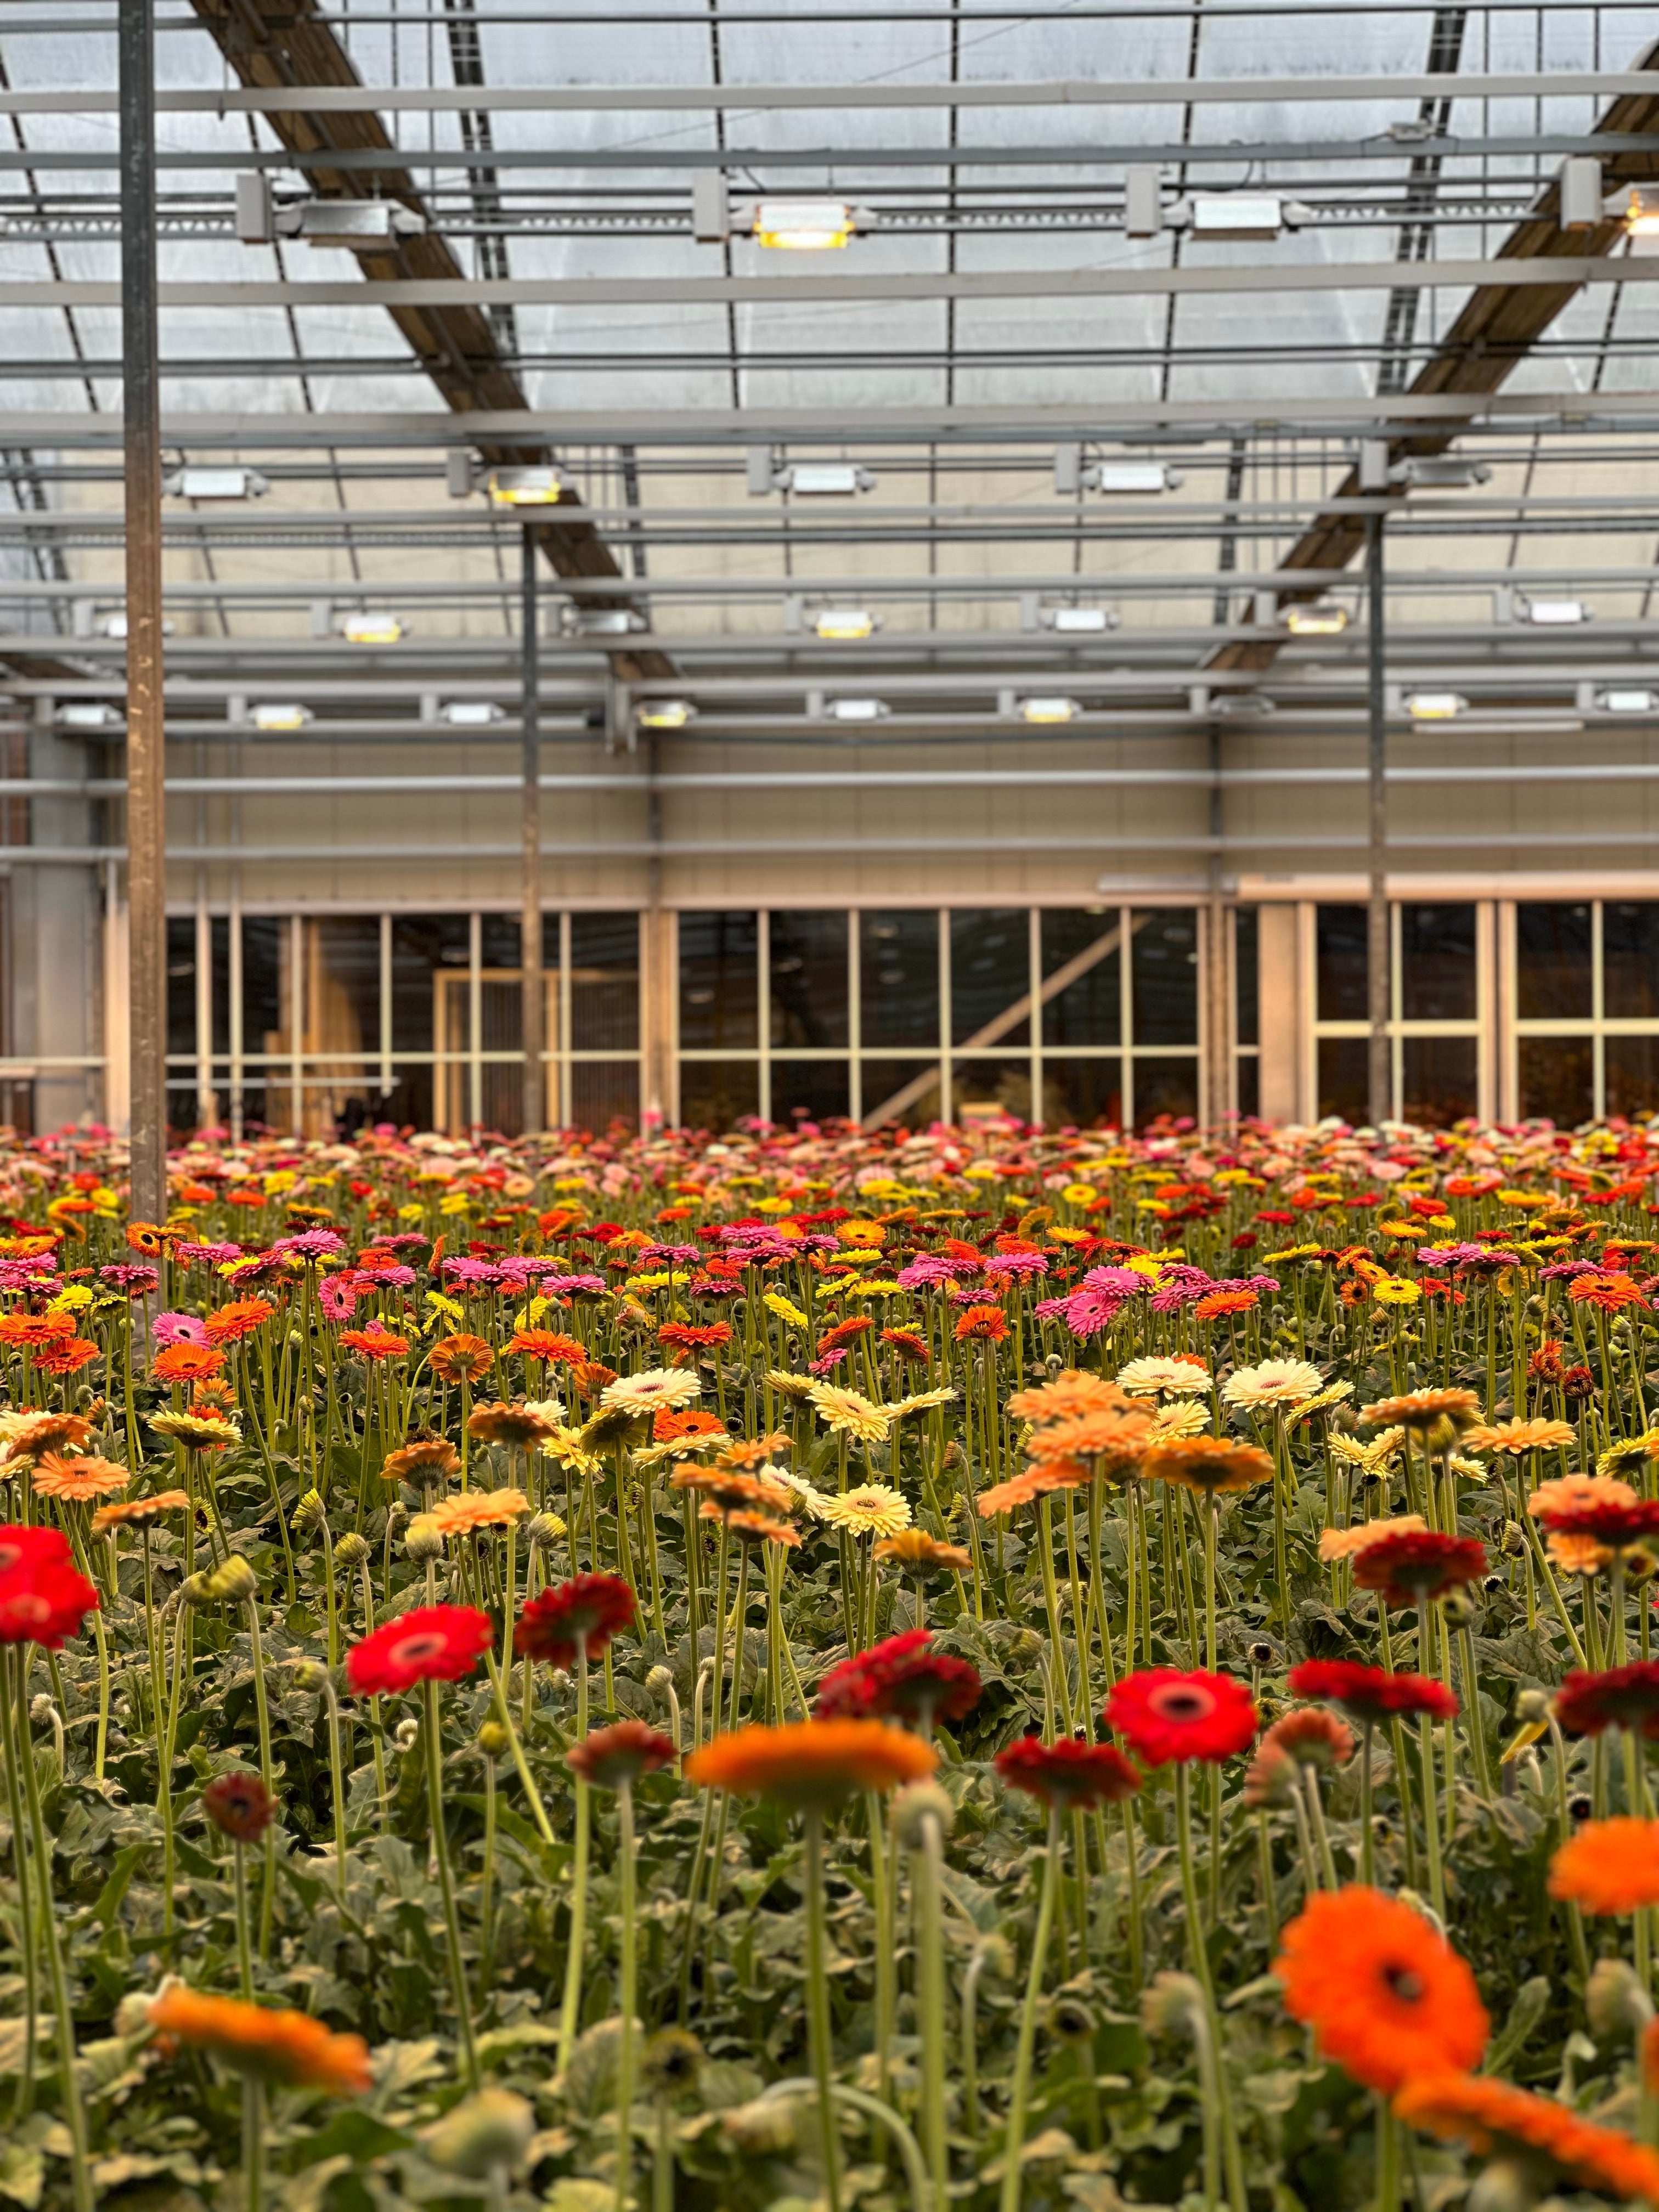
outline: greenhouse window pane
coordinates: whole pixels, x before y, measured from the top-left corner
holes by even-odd
[[[640,927],[636,913],[572,915],[570,921],[571,1046],[576,1051],[635,1051],[639,1046],[640,991]],[[637,1096],[627,1112],[637,1114]]]
[[[1400,909],[1401,961],[1401,1011],[1407,1020],[1474,1020],[1477,1012],[1475,909],[1473,904],[1402,904]]]
[[[1612,1018],[1638,1018],[1659,1017],[1659,903],[1645,902],[1607,902],[1603,907],[1604,1012]]]
[[[1196,911],[1189,909],[1159,909],[1134,915],[1132,920],[1132,983],[1133,1041],[1137,1045],[1196,1043],[1198,1033],[1198,946]],[[1139,1072],[1136,1088],[1137,1119],[1142,1118]]]
[[[1121,1063],[1116,1054],[1097,1057],[1046,1058],[1043,1066],[1044,1124],[1058,1129],[1069,1126],[1084,1128],[1103,1125],[1120,1128],[1123,1123]]]
[[[1043,1042],[1051,1047],[1116,1045],[1121,1042],[1121,927],[1119,909],[1044,909],[1040,921],[1041,969],[1046,991],[1042,1018]],[[1065,973],[1069,980],[1048,996],[1046,986]]]
[[[1589,1120],[1593,1111],[1593,1050],[1590,1038],[1521,1038],[1518,1042],[1519,1101],[1522,1118],[1547,1118],[1562,1128],[1570,1128]]]
[[[679,1042],[685,1049],[753,1048],[758,1044],[758,919],[753,912],[708,912],[682,915],[679,920]],[[738,1110],[754,1112],[752,1104]]]
[[[758,1066],[755,1062],[682,1060],[680,1064],[680,1122],[686,1128],[705,1129],[714,1134],[731,1128],[739,1119],[754,1116],[758,1111]]]
[[[771,1115],[774,1121],[786,1128],[801,1119],[817,1123],[848,1115],[850,1091],[848,1062],[842,1060],[806,1061],[773,1060],[771,1066]]]
[[[1445,1127],[1476,1114],[1478,1041],[1476,1037],[1406,1037],[1401,1044],[1402,1116],[1406,1121],[1428,1127]]]
[[[846,1046],[849,1040],[848,919],[844,912],[773,912],[769,916],[769,1021],[772,1046],[826,1048]]]
[[[1319,906],[1316,924],[1317,1017],[1322,1021],[1367,1019],[1369,1016],[1367,911],[1364,906]]]
[[[951,1036],[954,1045],[966,1044],[989,1029],[995,1032],[982,1040],[987,1046],[1019,1045],[1030,1041],[1030,926],[1027,908],[959,911],[951,915]],[[1027,1010],[1011,1021],[1010,1010],[1024,1001]]]
[[[938,916],[932,909],[864,913],[860,916],[861,1037],[864,1046],[936,1046],[939,1036]],[[872,1096],[866,1085],[866,1101]]]
[[[1591,1018],[1593,1011],[1592,951],[1592,909],[1589,904],[1522,904],[1516,906],[1517,1012],[1521,1018]]]

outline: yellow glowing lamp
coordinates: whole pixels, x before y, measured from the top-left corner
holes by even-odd
[[[1454,720],[1467,710],[1469,702],[1462,696],[1449,691],[1425,691],[1410,694],[1405,702],[1408,715],[1414,721],[1440,721]]]
[[[559,504],[565,497],[568,488],[559,469],[550,466],[520,466],[492,469],[486,486],[492,503],[511,507],[549,506]]]
[[[1080,711],[1078,702],[1067,696],[1036,696],[1024,699],[1020,707],[1021,718],[1029,724],[1049,725],[1066,723],[1074,719]]]
[[[857,641],[871,637],[878,626],[878,619],[867,611],[848,609],[825,609],[817,613],[814,622],[815,635],[821,640],[840,641]]]
[[[1340,635],[1348,627],[1349,617],[1346,609],[1333,602],[1319,602],[1314,604],[1291,607],[1285,616],[1285,629],[1294,636],[1330,636]]]
[[[641,704],[636,717],[641,726],[647,729],[673,730],[683,728],[694,718],[696,709],[690,702],[682,699],[665,699]]]
[[[1659,237],[1659,191],[1650,187],[1633,186],[1631,191],[1625,214],[1626,232],[1632,237]]]
[[[386,613],[363,612],[348,615],[343,621],[341,633],[346,641],[357,645],[372,646],[387,646],[398,643],[404,635],[404,625],[398,616]]]
[[[848,204],[826,200],[762,200],[756,204],[751,231],[757,243],[765,247],[799,251],[843,249],[859,229],[855,210]]]

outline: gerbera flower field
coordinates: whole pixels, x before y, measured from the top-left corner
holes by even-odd
[[[1659,1133],[1638,1127],[1041,1132],[1001,1119],[912,1132],[836,1126],[473,1141],[380,1127],[349,1142],[195,1139],[170,1157],[166,1220],[132,1218],[120,1146],[85,1131],[0,1149],[0,2199],[22,2207],[386,2212],[419,2206],[650,2212],[1171,2208],[1376,2212],[1659,2199],[1659,2036],[1652,1990],[1659,1844],[1648,1747],[1659,1734]]]

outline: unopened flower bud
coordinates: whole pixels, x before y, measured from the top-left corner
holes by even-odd
[[[430,1522],[428,1516],[417,1516],[411,1521],[405,1540],[405,1555],[415,1564],[424,1565],[441,1558],[443,1553],[444,1540],[441,1530]]]
[[[351,1532],[340,1538],[334,1548],[337,1566],[348,1571],[355,1571],[371,1557],[371,1547],[361,1534]]]
[[[1468,2212],[1531,2212],[1538,2199],[1532,2176],[1516,2160],[1501,2157],[1491,2160],[1470,2188],[1465,2202]]]
[[[706,2058],[703,2047],[696,2036],[683,2029],[667,2028],[653,2036],[645,2045],[641,2071],[643,2084],[654,2094],[665,2100],[695,2087]]]
[[[1151,2037],[1191,2034],[1204,2019],[1203,1991],[1191,1974],[1172,1971],[1159,1972],[1142,1993],[1140,2008],[1143,2029]]]
[[[659,1701],[665,1701],[673,1686],[673,1676],[671,1669],[659,1662],[650,1669],[646,1678],[645,1686]]]
[[[209,1573],[204,1581],[210,1601],[228,1604],[245,1604],[256,1596],[258,1589],[258,1578],[250,1563],[240,1555],[234,1554]]]
[[[1273,1664],[1277,1656],[1276,1647],[1269,1641],[1259,1638],[1250,1641],[1246,1647],[1246,1656],[1252,1667],[1266,1668]]]
[[[510,2171],[521,2162],[536,2130],[534,2110],[525,2098],[507,2089],[490,2087],[480,2090],[455,2106],[426,2136],[427,2154],[433,2163],[445,2170],[476,2181]]]
[[[413,1750],[418,1740],[419,1731],[418,1723],[411,1718],[405,1718],[398,1723],[393,1733],[393,1741],[396,1747],[401,1753],[406,1754]]]
[[[532,1550],[545,1549],[564,1534],[566,1525],[561,1517],[552,1513],[543,1511],[533,1515],[524,1526]]]
[[[1653,2006],[1631,1965],[1615,1957],[1603,1957],[1595,1961],[1585,1989],[1585,2011],[1592,2033],[1602,2040],[1640,2032],[1653,2017]]]
[[[1523,1724],[1533,1725],[1547,1722],[1550,1712],[1550,1698],[1545,1691],[1534,1687],[1522,1692],[1516,1700],[1516,1717]]]
[[[325,1523],[325,1510],[322,1498],[314,1488],[307,1492],[298,1501],[292,1517],[292,1525],[296,1534],[314,1535]]]
[[[185,1578],[175,1595],[182,1605],[195,1609],[204,1609],[216,1601],[208,1587],[208,1577],[198,1571]]]
[[[1455,1629],[1469,1626],[1475,1613],[1472,1601],[1465,1589],[1455,1589],[1446,1592],[1441,1601],[1447,1626]]]
[[[927,1840],[927,1823],[936,1822],[940,1842],[951,1835],[956,1809],[946,1790],[934,1781],[923,1781],[907,1785],[893,1799],[892,1817],[895,1835],[906,1849],[913,1850],[923,1848]]]
[[[1061,1990],[1054,1999],[1049,2010],[1050,2032],[1063,2043],[1077,2045],[1087,2044],[1093,2039],[1096,2024],[1094,2014],[1089,2007],[1075,1994]]]
[[[799,2100],[783,2101],[761,2099],[728,2110],[722,2116],[722,2126],[728,2139],[738,2154],[751,2159],[785,2157],[797,2146],[800,2113]]]
[[[477,1739],[479,1749],[487,1756],[492,1759],[499,1758],[509,1748],[511,1739],[507,1730],[498,1722],[488,1721],[480,1727]]]
[[[329,1677],[327,1668],[319,1662],[311,1659],[301,1659],[293,1664],[293,1677],[295,1686],[303,1692],[319,1693],[328,1687]]]
[[[31,1723],[36,1726],[45,1726],[57,1718],[57,1710],[53,1700],[49,1694],[42,1692],[35,1695],[31,1700],[29,1713]]]

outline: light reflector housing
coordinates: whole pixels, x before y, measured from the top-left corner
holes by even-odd
[[[696,717],[697,710],[690,701],[672,698],[643,702],[638,707],[636,719],[641,727],[655,730],[673,730],[682,728]]]
[[[1425,690],[1407,694],[1404,702],[1407,713],[1413,721],[1440,721],[1454,720],[1468,710],[1469,702],[1466,697],[1450,690]]]
[[[1605,713],[1650,714],[1659,708],[1659,693],[1645,687],[1608,687],[1596,696],[1596,703]]]
[[[1060,635],[1099,634],[1118,627],[1118,617],[1113,611],[1102,607],[1081,606],[1064,606],[1043,610],[1040,617],[1045,627]]]
[[[1523,605],[1524,620],[1535,626],[1557,627],[1579,626],[1592,620],[1592,611],[1581,601],[1575,599],[1528,599]]]
[[[855,641],[869,638],[879,627],[879,618],[864,609],[826,608],[818,611],[813,618],[813,632],[821,640],[838,641]]]
[[[365,611],[349,614],[341,620],[341,634],[346,641],[357,645],[380,646],[397,644],[405,635],[405,627],[401,618],[392,613]]]
[[[1068,723],[1082,711],[1078,702],[1067,696],[1037,696],[1025,698],[1019,702],[1018,711],[1022,720],[1030,724],[1048,725]]]
[[[554,466],[530,465],[493,468],[487,480],[487,489],[492,503],[511,507],[559,505],[573,489],[561,470]]]
[[[163,489],[166,495],[198,501],[240,501],[264,495],[269,489],[268,480],[258,471],[243,466],[210,466],[186,465],[166,478]]]
[[[1085,480],[1097,493],[1119,495],[1156,495],[1177,487],[1181,478],[1164,463],[1154,460],[1118,460],[1101,462],[1085,472]]]
[[[1290,635],[1296,636],[1328,636],[1340,635],[1348,626],[1349,616],[1346,608],[1333,601],[1321,601],[1304,605],[1292,605],[1284,615],[1284,625]]]
[[[296,702],[259,702],[251,708],[251,719],[255,727],[264,732],[278,732],[302,729],[315,719],[310,708]]]
[[[781,486],[799,496],[848,496],[873,489],[875,480],[869,471],[854,463],[791,463],[780,474]]]
[[[1636,238],[1659,238],[1659,188],[1650,186],[1632,186],[1625,210],[1625,223],[1627,233]]]
[[[66,728],[84,730],[104,730],[116,726],[122,719],[112,706],[99,702],[70,702],[60,704],[57,711],[57,719]]]
[[[830,199],[762,199],[755,205],[751,231],[757,243],[765,247],[798,251],[843,249],[860,228],[860,211],[848,204]]]
[[[1226,193],[1194,196],[1190,202],[1191,234],[1195,240],[1272,240],[1277,238],[1284,223],[1283,204],[1277,195]]]
[[[891,711],[885,702],[875,697],[840,697],[826,702],[825,711],[830,718],[844,722],[872,722],[886,717]]]

